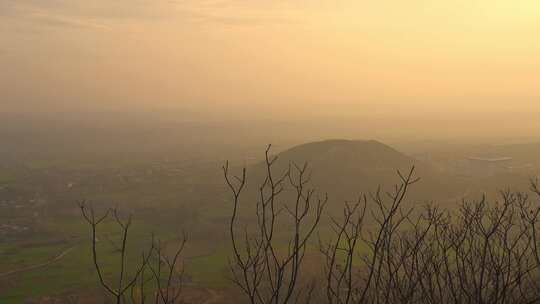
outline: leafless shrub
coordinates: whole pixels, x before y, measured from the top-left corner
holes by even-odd
[[[152,273],[157,286],[157,291],[155,297],[155,303],[174,304],[184,303],[181,297],[183,289],[184,273],[185,268],[182,262],[180,266],[180,259],[187,240],[186,236],[184,235],[180,242],[180,244],[172,256],[167,256],[164,251],[161,241],[158,241],[155,247],[155,255],[159,261],[154,265],[150,264],[149,267]]]
[[[259,188],[259,198],[256,204],[256,215],[257,223],[254,233],[244,230],[243,235],[239,237],[238,226],[238,217],[240,198],[246,182],[246,170],[244,169],[241,176],[231,176],[228,163],[223,168],[224,176],[233,196],[233,209],[229,228],[233,253],[230,263],[231,279],[247,298],[250,303],[291,303],[311,299],[315,286],[311,284],[302,287],[299,281],[307,245],[320,221],[323,210],[327,202],[327,197],[320,198],[316,197],[315,190],[306,188],[310,178],[307,173],[307,166],[291,165],[285,173],[276,177],[272,169],[277,159],[269,156],[270,145],[265,153],[266,177]],[[278,228],[278,218],[284,213],[291,222],[292,226],[292,234],[287,241],[287,250],[280,250],[277,238]],[[278,204],[286,183],[296,192],[292,204]]]
[[[327,243],[321,242],[320,249],[325,258],[326,296],[329,303],[361,303],[373,301],[378,302],[388,298],[388,292],[396,287],[399,276],[407,274],[399,271],[404,267],[404,258],[418,247],[417,242],[422,239],[425,234],[420,228],[420,223],[409,220],[412,209],[403,209],[402,205],[410,186],[419,180],[413,178],[414,168],[406,176],[399,174],[402,183],[396,186],[393,192],[383,193],[380,188],[368,199],[366,195],[355,205],[346,205],[342,221],[332,218],[332,228],[336,237]],[[417,240],[410,238],[399,239],[399,229],[405,224],[409,224],[418,230]],[[366,231],[364,227],[368,211],[375,226]],[[366,250],[360,254],[359,249],[360,245]],[[357,273],[360,268],[362,275]]]
[[[380,191],[352,207],[347,204],[342,221],[333,220],[335,239],[320,246],[325,261],[327,303],[535,303],[540,301],[540,294],[537,225],[540,212],[526,193],[501,192],[501,201],[489,202],[485,197],[478,201],[463,201],[456,213],[444,212],[433,206],[426,206],[419,215],[412,216],[412,210],[400,208],[408,187],[413,184],[412,171],[406,178],[400,175],[402,183],[389,197],[391,202],[385,203],[381,198]],[[373,227],[364,228],[368,209],[374,223]],[[533,181],[531,189],[539,198],[538,184]],[[372,205],[377,212],[372,212],[367,205]]]
[[[151,245],[146,251],[141,253],[141,260],[130,278],[127,277],[128,238],[132,222],[131,216],[126,219],[121,218],[117,209],[107,209],[102,216],[97,216],[94,208],[83,201],[79,205],[82,215],[91,228],[92,259],[100,284],[116,304],[125,303],[135,303],[176,304],[183,303],[181,298],[184,272],[184,267],[181,263],[181,255],[185,247],[187,239],[184,234],[179,246],[171,257],[166,254],[161,242],[152,236]],[[99,264],[97,245],[98,241],[97,232],[97,227],[111,216],[121,232],[121,244],[116,244],[112,239],[107,238],[120,257],[117,274],[117,282],[105,278],[103,267]],[[153,292],[153,297],[146,294],[148,288]],[[149,270],[151,275],[146,275]]]
[[[484,197],[479,200],[463,201],[456,210],[444,211],[432,204],[416,209],[405,203],[409,190],[418,180],[414,175],[414,166],[407,174],[397,173],[401,181],[389,193],[379,189],[374,193],[363,196],[355,203],[347,203],[340,218],[330,217],[330,225],[333,235],[331,239],[319,240],[319,249],[323,257],[323,277],[313,284],[306,286],[298,285],[298,277],[306,270],[302,261],[306,251],[306,244],[319,224],[327,198],[313,202],[315,190],[307,189],[306,167],[293,165],[282,175],[275,177],[272,168],[277,158],[271,158],[266,150],[266,177],[259,189],[259,198],[256,204],[256,227],[252,231],[247,228],[239,235],[239,215],[240,199],[246,184],[246,169],[241,176],[232,176],[227,163],[222,169],[233,198],[232,214],[229,227],[233,252],[230,268],[232,280],[250,303],[320,303],[338,304],[361,303],[535,303],[540,302],[540,260],[538,228],[540,219],[540,205],[526,193],[506,191],[500,192],[500,199],[493,202]],[[287,214],[294,224],[287,252],[279,252],[276,236],[286,234],[291,228],[275,224],[281,213]],[[277,204],[286,185],[291,185],[297,195],[293,207]],[[540,186],[536,179],[531,184],[531,192],[536,200],[540,199]],[[325,296],[315,300],[313,296],[314,284],[321,286]],[[315,219],[307,224],[307,218]],[[312,211],[313,217],[306,216]]]

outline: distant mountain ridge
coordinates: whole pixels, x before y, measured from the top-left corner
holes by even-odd
[[[406,155],[387,145],[375,140],[354,140],[332,139],[302,144],[291,148],[274,155],[279,158],[273,168],[274,175],[285,171],[292,162],[302,166],[307,161],[309,170],[312,175],[312,186],[323,192],[327,192],[334,201],[355,200],[361,194],[376,190],[380,186],[387,190],[391,189],[395,184],[400,182],[397,173],[398,169],[405,174],[414,166],[416,170],[416,176],[421,177],[422,181],[416,186],[419,195],[414,197],[424,200],[455,195],[460,190],[452,190],[451,181],[444,176],[429,164],[423,162]],[[251,176],[260,180],[265,174],[263,162],[251,167]]]
[[[405,165],[411,166],[419,161],[407,156],[391,147],[376,140],[355,140],[331,139],[322,141],[308,143],[297,146],[282,152],[278,154],[278,158],[301,163],[307,162],[317,166],[321,164],[337,165],[337,162],[347,163],[347,167],[353,165],[371,169],[380,168],[391,168],[394,170]]]

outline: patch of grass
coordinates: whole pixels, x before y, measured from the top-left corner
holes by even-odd
[[[0,287],[3,281],[9,280],[10,287],[8,290],[0,289],[2,295],[0,303],[21,303],[28,298],[59,294],[72,290],[100,289],[97,283],[97,276],[92,262],[91,245],[89,238],[90,232],[89,228],[80,218],[60,218],[53,221],[48,221],[44,228],[54,233],[67,233],[78,238],[70,244],[64,243],[56,243],[48,246],[41,241],[38,246],[33,246],[28,242],[24,243],[4,244],[0,247],[0,253],[4,259],[0,263],[0,269],[14,270],[43,263],[55,257],[63,250],[71,246],[75,246],[64,258],[47,266],[32,270],[23,272],[4,278],[0,278]],[[121,235],[117,225],[112,221],[106,221],[98,227],[98,257],[106,278],[116,282],[115,277],[119,263],[119,256],[113,243],[119,244]],[[152,227],[139,220],[130,230],[128,242],[128,250],[131,254],[128,258],[126,268],[132,272],[139,266],[141,252],[148,249],[150,244],[150,232]]]
[[[219,248],[218,250],[208,255],[193,258],[186,261],[186,273],[192,276],[193,282],[201,285],[215,287],[224,287],[230,283],[226,276],[228,262],[229,252],[226,248]]]
[[[9,245],[7,245],[0,248],[0,255],[3,257],[0,260],[0,271],[5,272],[30,266],[45,262],[51,259],[63,249],[67,245],[55,243],[57,244],[34,246],[36,247]]]

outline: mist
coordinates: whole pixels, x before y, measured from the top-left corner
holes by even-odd
[[[539,30],[535,17],[540,8],[534,1],[521,1],[514,6],[505,1],[452,2],[434,2],[428,5],[420,1],[381,4],[371,3],[308,1],[299,5],[292,2],[194,1],[171,2],[161,1],[96,1],[89,3],[58,0],[51,2],[27,1],[2,1],[1,8],[0,64],[6,72],[1,75],[2,112],[55,116],[60,120],[67,116],[101,113],[148,113],[168,119],[214,121],[275,121],[280,123],[325,124],[330,129],[349,130],[350,136],[367,129],[376,136],[412,136],[422,139],[470,137],[482,138],[535,137],[538,123],[535,117],[540,110],[536,80],[540,74],[539,43],[534,37]]]
[[[95,303],[140,304],[154,295],[160,304],[252,304],[327,303],[416,303],[532,303],[540,299],[540,211],[539,207],[540,103],[540,2],[532,0],[373,1],[333,0],[0,0],[0,303]]]

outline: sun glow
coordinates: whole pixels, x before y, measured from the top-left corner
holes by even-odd
[[[5,6],[0,39],[3,55],[0,59],[2,66],[14,72],[0,76],[11,107],[16,108],[23,106],[48,108],[47,104],[60,104],[77,108],[87,106],[181,106],[280,111],[283,106],[323,113],[330,111],[342,114],[377,109],[384,105],[406,105],[416,111],[457,111],[465,105],[478,110],[505,111],[510,103],[517,102],[527,110],[539,110],[537,83],[540,73],[540,6],[539,1],[484,0],[476,1],[302,1],[185,1],[172,3],[163,1],[115,2],[101,1],[60,1],[55,5],[26,1],[8,1]],[[55,58],[55,64],[50,67],[50,58]],[[59,89],[69,87],[61,94]]]

